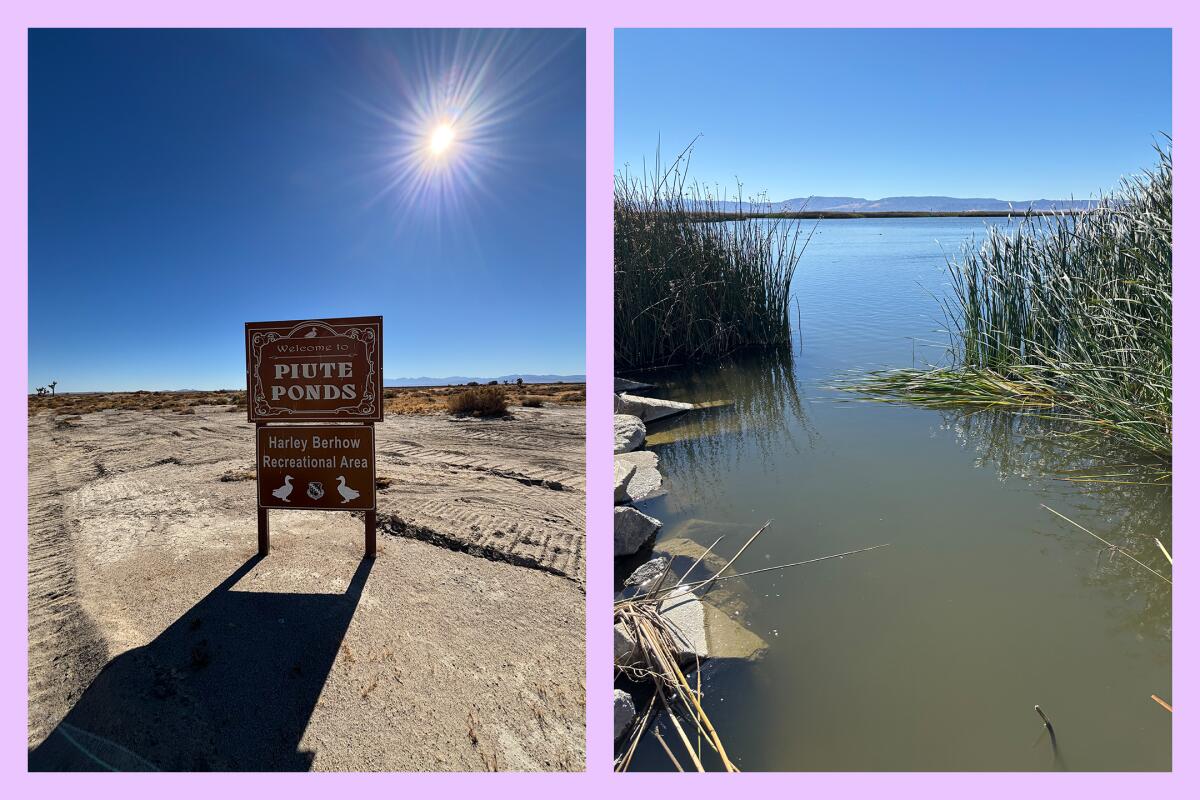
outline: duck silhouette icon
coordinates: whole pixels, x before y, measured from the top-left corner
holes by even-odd
[[[345,504],[359,497],[360,493],[346,485],[344,476],[338,476],[338,493],[343,497],[342,504]]]
[[[293,490],[292,482],[293,478],[289,475],[286,475],[284,479],[284,484],[278,488],[272,491],[273,496],[285,502],[290,502],[289,497]]]

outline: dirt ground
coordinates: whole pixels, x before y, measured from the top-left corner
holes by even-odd
[[[347,512],[272,511],[272,554],[257,559],[252,427],[234,406],[189,406],[191,414],[172,409],[38,412],[30,415],[29,636],[29,733],[30,769],[311,770],[581,770],[584,764],[584,406],[552,404],[515,408],[510,418],[485,420],[437,415],[390,415],[377,428],[379,557],[364,561],[362,520]]]

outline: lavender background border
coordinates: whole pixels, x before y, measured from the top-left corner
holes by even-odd
[[[16,796],[77,793],[100,798],[205,797],[222,792],[285,791],[293,798],[323,797],[351,786],[387,793],[428,790],[483,793],[502,799],[570,793],[579,798],[609,798],[621,791],[678,792],[731,789],[733,780],[754,792],[897,798],[958,795],[988,798],[1067,793],[1099,798],[1131,795],[1180,796],[1198,791],[1200,768],[1189,755],[1200,753],[1200,727],[1187,710],[1197,706],[1190,678],[1200,659],[1196,641],[1198,595],[1189,570],[1199,551],[1189,534],[1174,540],[1176,567],[1173,705],[1181,710],[1174,726],[1174,773],[1154,774],[777,773],[738,776],[612,775],[610,597],[612,516],[606,501],[588,505],[588,582],[599,589],[588,598],[588,774],[506,775],[449,774],[189,775],[26,775],[26,575],[27,463],[25,380],[27,329],[27,27],[587,27],[587,125],[587,255],[588,482],[598,498],[606,497],[611,470],[612,282],[613,28],[696,26],[830,27],[1009,26],[1020,22],[1049,27],[1173,27],[1175,204],[1184,223],[1176,228],[1175,308],[1189,310],[1200,300],[1200,279],[1192,269],[1198,250],[1192,218],[1199,204],[1194,184],[1196,103],[1193,76],[1199,74],[1197,13],[1182,2],[1125,2],[1062,0],[1052,3],[1011,0],[996,8],[945,1],[899,3],[865,0],[841,7],[774,0],[739,4],[678,0],[621,0],[577,5],[549,0],[513,0],[502,4],[473,0],[415,8],[384,0],[347,0],[321,5],[271,0],[218,0],[172,9],[150,0],[112,0],[105,2],[15,2],[0,12],[0,101],[3,105],[0,237],[7,249],[0,323],[6,341],[3,448],[0,481],[7,532],[0,606],[6,657],[2,664],[0,763]],[[1200,315],[1175,314],[1175,526],[1190,533],[1200,520],[1200,499],[1191,490],[1197,471],[1198,431],[1189,412],[1195,409],[1195,355]]]

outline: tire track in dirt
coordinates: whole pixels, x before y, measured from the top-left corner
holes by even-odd
[[[585,563],[584,430],[582,410],[550,409],[497,420],[438,418],[391,418],[378,431],[379,472],[393,478],[393,484],[379,495],[379,507],[385,531],[491,559],[544,570],[582,583]]]
[[[519,408],[509,420],[484,420],[391,416],[377,426],[380,523],[401,539],[384,538],[369,590],[355,616],[370,632],[354,640],[355,663],[348,655],[333,671],[306,735],[319,745],[319,768],[474,768],[482,753],[508,768],[582,768],[582,587],[584,556],[584,409],[556,408],[539,413]],[[71,422],[40,413],[29,420],[29,470],[30,746],[38,744],[83,697],[106,663],[148,646],[208,592],[244,548],[253,549],[253,480],[222,480],[222,475],[253,471],[253,428],[242,416],[209,406],[188,414],[124,411],[91,413]],[[316,568],[340,557],[325,542],[342,540],[349,515],[283,514],[279,514],[279,558],[255,573],[267,592],[313,594]],[[389,723],[369,731],[346,721],[345,709],[372,703],[375,723],[383,712]],[[438,690],[424,684],[431,679],[467,688]],[[467,723],[477,719],[479,741],[467,741]],[[370,749],[385,741],[406,743],[387,752]],[[277,564],[300,563],[292,573],[277,572]],[[358,555],[353,552],[343,567],[352,572]]]
[[[44,739],[107,661],[107,651],[100,633],[80,605],[69,521],[64,514],[64,498],[95,472],[95,466],[80,451],[63,449],[55,440],[53,423],[48,415],[40,415],[29,421],[29,434],[28,601],[28,743],[31,748]]]

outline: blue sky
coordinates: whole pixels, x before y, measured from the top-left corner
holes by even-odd
[[[385,377],[584,372],[584,37],[582,31],[32,31],[29,86],[30,387],[57,379],[59,391],[238,387],[244,385],[244,321],[383,314]],[[432,133],[445,124],[451,131],[449,147],[435,154]]]
[[[642,172],[644,158],[651,167],[660,135],[663,156],[673,158],[699,133],[690,174],[704,183],[730,188],[738,178],[750,194],[765,191],[774,202],[809,195],[856,196],[944,195],[1012,200],[1084,198],[1155,162],[1154,137],[1171,129],[1171,34],[1165,30],[618,30],[615,37],[616,89],[616,166]]]

